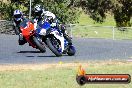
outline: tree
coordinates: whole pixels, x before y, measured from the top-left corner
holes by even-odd
[[[32,7],[33,9],[34,5],[39,4],[43,5],[45,8],[45,9],[50,11],[54,13],[55,13],[55,16],[56,14],[58,18],[64,23],[75,23],[77,22],[77,18],[80,16],[77,16],[81,13],[79,13],[79,9],[75,7],[73,7],[73,2],[75,1],[71,0],[33,0],[32,5]],[[19,9],[23,11],[24,11],[25,14],[28,14],[29,10],[29,0],[11,0],[12,3],[8,4],[3,3],[5,4],[4,8],[6,8],[4,12],[5,13],[8,15],[3,19],[7,19],[10,20],[12,15],[12,13],[15,9]]]
[[[91,18],[94,18],[92,19],[98,22],[103,22],[103,21],[106,17],[106,13],[109,12],[113,14],[114,14],[114,18],[116,22],[116,26],[119,27],[131,26],[132,24],[131,25],[130,20],[132,16],[132,0],[80,0],[81,6],[87,14],[89,14]]]
[[[103,22],[106,17],[105,12],[106,14],[111,7],[112,7],[111,4],[110,0],[88,0],[80,2],[83,3],[81,5],[85,12],[90,15],[91,18],[96,21],[101,23],[102,22]]]
[[[1,1],[0,2],[0,13],[1,19],[10,20],[12,20],[12,18],[14,10],[19,9],[24,12],[25,11],[28,9],[22,4],[21,4],[19,0],[17,0],[19,2],[16,2],[16,0],[14,1],[12,0],[8,3],[5,3]]]
[[[79,16],[77,16],[81,13],[79,13],[79,9],[75,7],[74,7],[71,5],[69,5],[73,2],[69,0],[50,0],[50,2],[48,2],[45,0],[43,2],[44,7],[48,10],[52,12],[57,15],[57,16],[60,20],[61,22],[66,23],[76,23]]]
[[[117,0],[113,3],[114,5],[113,11],[114,15],[114,16],[116,23],[117,26],[119,27],[124,26],[122,27],[128,26],[132,26],[132,24],[130,22],[132,15],[132,0]]]
[[[11,5],[5,4],[7,3],[0,2],[0,13],[1,19],[6,19],[11,18],[11,12],[12,8]]]

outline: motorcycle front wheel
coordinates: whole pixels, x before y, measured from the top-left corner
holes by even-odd
[[[58,42],[53,39],[49,38],[47,38],[46,41],[46,43],[51,51],[57,56],[60,57],[58,56],[62,56],[61,51],[60,53],[54,45],[53,42],[56,43],[56,46]]]
[[[46,50],[45,45],[41,42],[43,41],[38,40],[40,39],[34,36],[33,39],[34,42],[37,48],[42,52],[46,52]]]
[[[71,56],[75,55],[76,51],[74,46],[69,46],[69,48],[67,53],[70,57]]]

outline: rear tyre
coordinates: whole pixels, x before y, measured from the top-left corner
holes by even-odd
[[[47,37],[46,42],[49,48],[57,57],[62,56],[62,55],[53,45],[50,39],[48,38]]]
[[[33,37],[33,40],[37,48],[42,52],[46,52],[46,49],[44,44],[41,44],[43,43],[39,40],[38,39],[37,37]]]

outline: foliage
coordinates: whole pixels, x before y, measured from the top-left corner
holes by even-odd
[[[106,17],[106,13],[110,12],[110,13],[114,14],[115,22],[116,20],[116,25],[119,27],[123,26],[123,27],[127,26],[131,26],[130,20],[132,16],[132,0],[85,0],[81,1],[81,6],[87,14],[89,14],[91,18],[94,18],[92,19],[98,22],[103,22],[103,21]]]
[[[48,10],[52,12],[57,15],[57,17],[62,21],[60,22],[67,23],[76,23],[79,16],[79,12],[80,13],[78,8],[72,7],[70,6],[72,5],[71,2],[73,0],[42,0],[44,1],[40,0],[33,0],[32,5],[32,9],[36,4],[40,4],[44,6],[46,10]],[[2,19],[6,19],[10,20],[13,12],[15,9],[19,9],[23,11],[24,11],[25,14],[28,14],[29,10],[29,1],[25,0],[11,0],[11,3],[10,4],[6,4],[1,2],[3,6],[2,7],[1,9],[5,8],[4,9],[6,10],[2,12],[2,15],[5,17]],[[6,17],[5,15],[6,13]]]
[[[20,9],[22,11],[26,11],[27,9],[27,8],[23,6],[25,5],[20,4],[20,5],[15,2],[16,3],[6,3],[0,2],[0,7],[1,5],[0,9],[0,13],[1,19],[10,20],[12,19],[13,11],[17,9]]]
[[[80,12],[79,8],[81,7],[84,11],[86,13],[94,20],[99,23],[105,22],[104,21],[105,17],[106,19],[107,13],[110,14],[114,15],[114,18],[116,22],[117,27],[119,27],[132,26],[131,20],[132,16],[132,0],[31,0],[35,2],[32,3],[32,8],[37,4],[42,4],[45,8],[46,9],[56,14],[63,23],[76,23],[79,16],[80,16]],[[2,15],[2,18],[0,19],[6,19],[10,20],[13,12],[16,9],[20,9],[25,12],[24,13],[28,15],[29,11],[29,0],[10,0],[11,3],[6,4],[1,1],[0,4],[0,15]]]
[[[81,5],[82,5],[82,7],[85,11],[88,15],[89,14],[92,19],[98,22],[104,22],[102,21],[106,18],[106,14],[105,13],[109,11],[110,8],[112,8],[110,0],[86,0],[85,2],[83,1]]]
[[[46,9],[52,12],[57,15],[57,16],[60,20],[61,22],[66,23],[76,23],[77,21],[77,19],[79,16],[78,17],[79,13],[79,9],[77,8],[72,7],[68,7],[68,2],[69,4],[68,0],[59,0],[61,1],[57,0],[51,0],[51,2],[44,1],[43,4]]]
[[[10,5],[9,6],[6,4],[2,2],[0,2],[0,11],[1,19],[5,19],[11,15],[9,15],[10,13],[9,9]],[[9,14],[7,12],[8,10]],[[11,7],[10,9],[12,9]]]
[[[113,11],[115,20],[117,24],[118,27],[125,26],[131,26],[132,24],[131,25],[130,20],[132,16],[132,0],[117,0],[113,2],[114,7]]]

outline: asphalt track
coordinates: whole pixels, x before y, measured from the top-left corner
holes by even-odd
[[[73,38],[73,42],[76,48],[76,52],[77,51],[75,56],[69,56],[65,55],[61,57],[55,57],[55,56],[47,47],[47,51],[44,53],[40,53],[39,50],[35,49],[28,45],[28,43],[22,46],[19,46],[17,40],[18,40],[18,36],[16,35],[10,35],[0,34],[0,64],[29,64],[36,63],[34,64],[43,63],[57,63],[61,61],[64,62],[76,62],[94,60],[113,60],[117,59],[122,60],[126,60],[131,59],[132,53],[132,40],[120,40],[102,39],[98,39],[80,38]]]

